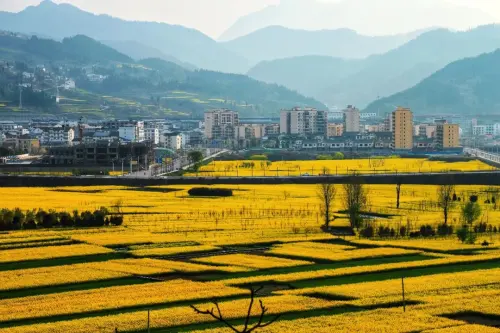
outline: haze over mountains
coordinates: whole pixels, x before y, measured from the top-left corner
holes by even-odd
[[[358,34],[356,31],[348,29],[326,30],[310,31],[286,28],[281,26],[270,26],[251,33],[245,36],[223,43],[225,47],[235,53],[245,57],[254,65],[261,61],[310,55],[339,57],[349,59],[364,58],[374,54],[384,53],[401,45],[420,35],[422,30],[404,34],[371,37]]]
[[[444,27],[458,29],[466,29],[483,24],[496,22],[495,18],[491,15],[478,9],[459,6],[445,0],[342,0],[333,3],[314,0],[281,0],[280,4],[255,12],[241,18],[220,36],[219,40],[226,41],[241,37],[265,27],[278,25],[290,28],[312,30],[349,28],[366,35],[387,35],[392,34],[396,31],[404,33],[431,27]]]
[[[69,4],[62,4],[58,5],[50,1],[43,1],[40,5],[29,7],[18,13],[0,12],[0,29],[17,32],[47,36],[60,40],[66,37],[82,34],[98,40],[107,41],[135,41],[156,49],[167,55],[202,68],[232,72],[240,72],[247,67],[245,58],[232,53],[207,36],[198,31],[180,26],[171,25],[163,23],[143,22],[131,22],[118,19],[105,15],[95,15],[81,10]]]
[[[270,7],[242,18],[225,34],[226,38],[241,36],[227,42],[218,42],[196,30],[164,23],[127,21],[104,15],[95,15],[68,4],[57,4],[46,0],[37,6],[29,7],[18,13],[0,12],[0,30],[33,34],[62,41],[53,48],[65,56],[69,50],[63,46],[77,35],[80,46],[88,44],[91,50],[97,40],[110,47],[98,46],[102,50],[106,49],[127,58],[115,61],[143,64],[142,59],[151,58],[163,61],[152,63],[159,66],[163,77],[175,76],[172,81],[188,85],[188,89],[196,89],[189,80],[194,80],[200,84],[204,94],[211,84],[219,90],[207,93],[207,97],[227,97],[247,101],[242,87],[252,88],[251,102],[256,104],[261,97],[266,105],[284,105],[284,101],[320,105],[324,103],[333,108],[353,104],[361,108],[372,107],[375,100],[394,95],[411,88],[452,62],[468,57],[474,57],[500,48],[500,26],[488,25],[462,31],[455,31],[431,26],[468,27],[495,20],[480,10],[455,5],[447,0],[341,0],[336,3],[326,3],[313,0],[282,0],[279,5]],[[197,69],[234,73],[246,73],[255,80],[242,76],[206,74],[194,75]],[[262,84],[254,80],[281,85],[297,91],[293,93],[282,87]],[[277,25],[318,28],[315,32]],[[11,56],[2,43],[4,57]],[[81,54],[91,59],[86,49],[81,49]],[[29,58],[29,50],[23,49],[23,57]],[[52,53],[50,59],[60,59]],[[406,32],[394,35],[394,31]],[[229,87],[229,83],[241,86]],[[272,102],[276,93],[276,104]],[[392,30],[384,31],[390,25]],[[229,91],[231,96],[223,96]]]
[[[259,80],[281,84],[296,90],[308,96],[314,97],[326,103],[330,106],[344,106],[348,104],[355,104],[362,109],[379,97],[386,97],[411,87],[451,62],[467,57],[476,56],[482,53],[493,51],[500,47],[500,25],[491,25],[481,27],[465,32],[454,32],[444,29],[430,31],[399,47],[384,54],[372,56],[361,60],[345,59],[311,56],[276,60],[268,62],[262,62],[249,71],[249,75]]]
[[[440,113],[451,114],[467,113],[476,115],[489,114],[497,114],[500,109],[500,95],[498,91],[498,82],[500,82],[500,50],[490,53],[484,54],[477,57],[463,59],[450,64],[419,83],[414,87],[386,98],[381,99],[369,105],[366,110],[370,112],[377,112],[377,110],[390,110],[396,105],[404,105],[429,115]]]

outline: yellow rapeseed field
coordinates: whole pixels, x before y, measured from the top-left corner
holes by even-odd
[[[267,257],[254,255],[242,254],[234,254],[228,255],[214,256],[195,260],[202,263],[207,263],[227,265],[232,265],[241,266],[254,269],[263,269],[279,267],[290,267],[306,265],[312,264],[312,262],[305,261],[301,260],[294,260],[279,258]]]
[[[438,172],[461,171],[465,172],[494,170],[497,169],[479,161],[459,162],[450,163],[442,161],[432,161],[425,159],[419,159],[377,158],[372,159],[342,160],[287,161],[281,161],[270,163],[266,161],[215,161],[201,168],[198,173],[189,174],[188,176],[236,177],[263,176],[294,176],[306,174],[313,175],[323,175],[326,170],[328,174],[348,174],[354,171],[365,174],[380,173],[412,173],[417,172],[421,173]]]
[[[42,209],[60,211],[94,211],[102,206],[124,213],[124,225],[117,227],[89,228],[61,228],[0,232],[0,333],[48,333],[129,332],[147,331],[148,308],[151,327],[155,332],[230,332],[211,317],[195,313],[188,305],[196,304],[203,309],[210,309],[212,299],[219,300],[224,317],[237,324],[243,323],[249,302],[247,286],[263,287],[251,315],[258,316],[259,300],[263,301],[270,314],[282,314],[280,320],[258,332],[268,333],[297,332],[431,332],[444,333],[467,332],[489,333],[499,330],[493,325],[499,316],[500,277],[500,234],[492,232],[479,234],[475,245],[462,244],[456,236],[426,238],[396,238],[368,240],[356,236],[338,238],[321,230],[322,220],[316,185],[228,185],[219,187],[232,189],[234,196],[222,198],[191,198],[187,191],[195,186],[158,186],[146,189],[110,186],[44,188],[0,188],[1,208]],[[371,159],[373,160],[277,162],[268,166],[255,161],[254,169],[243,167],[244,162],[217,162],[201,168],[204,175],[268,175],[307,174],[316,174],[324,171],[341,174],[356,170],[363,173],[472,171],[492,169],[479,162],[443,163],[417,159]],[[364,217],[376,230],[381,226],[399,231],[402,226],[414,232],[427,223],[435,227],[443,222],[443,213],[436,203],[438,186],[402,185],[400,209],[396,209],[396,185],[369,185],[368,204]],[[456,186],[457,200],[451,208],[448,223],[456,229],[462,225],[461,208],[471,195],[477,195],[482,211],[477,221],[500,229],[500,208],[490,200],[500,192],[500,186]],[[331,226],[342,227],[349,225],[343,206],[344,191],[339,184],[333,207],[335,218]],[[401,277],[405,275],[406,311],[402,310]]]

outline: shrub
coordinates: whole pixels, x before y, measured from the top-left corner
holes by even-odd
[[[467,236],[466,242],[467,244],[471,244],[472,245],[476,243],[477,239],[477,235],[474,233],[473,232],[469,232]]]
[[[249,160],[257,160],[264,161],[268,160],[268,157],[267,156],[262,154],[263,155],[254,155],[250,156]]]
[[[422,237],[433,237],[437,234],[436,233],[432,226],[428,225],[424,226],[421,226],[420,231],[420,233]]]
[[[193,188],[188,191],[189,196],[200,197],[228,197],[233,196],[233,192],[231,189],[213,188]]]
[[[470,198],[470,202],[476,203],[478,200],[478,196],[476,195],[471,195]]]
[[[452,235],[453,233],[453,227],[450,225],[444,223],[439,225],[438,224],[437,233],[440,236],[445,236]]]
[[[367,227],[361,230],[360,233],[361,236],[367,238],[373,238],[374,234],[374,228],[371,226],[367,226]]]
[[[465,243],[467,239],[468,231],[468,230],[467,226],[463,226],[455,232],[459,240],[463,243]]]
[[[386,227],[380,226],[378,230],[378,236],[382,238],[390,237],[391,235],[391,231],[389,227]]]
[[[405,226],[401,226],[399,231],[399,235],[402,237],[408,236],[407,235],[407,228]]]
[[[114,215],[109,218],[109,223],[115,226],[119,226],[123,224],[123,216]]]
[[[342,160],[346,157],[345,156],[344,154],[340,152],[335,152],[337,153],[333,154],[332,158],[335,160]]]

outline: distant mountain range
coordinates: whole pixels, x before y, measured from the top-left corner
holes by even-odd
[[[136,41],[101,41],[105,44],[120,52],[129,56],[135,60],[139,60],[149,58],[156,58],[171,62],[176,64],[189,70],[193,70],[197,68],[197,67],[191,64],[182,61],[155,48],[148,46]]]
[[[493,51],[500,47],[500,26],[490,25],[481,27],[465,32],[454,32],[444,29],[438,29],[425,33],[403,45],[382,55],[376,55],[360,60],[346,60],[337,58],[309,56],[263,62],[251,69],[248,73],[253,78],[267,82],[280,84],[322,101],[330,106],[344,106],[348,104],[355,104],[362,109],[379,97],[385,97],[410,88],[451,62]]]
[[[449,1],[443,0],[341,0],[333,3],[315,0],[281,0],[278,5],[269,6],[259,11],[250,14],[239,19],[226,31],[220,36],[219,41],[229,41],[267,27],[277,25],[293,29],[315,30],[326,29],[336,29],[348,27],[365,35],[385,35],[390,34],[396,29],[401,32],[408,32],[433,27],[442,27],[456,29],[466,29],[483,24],[498,22],[490,14],[477,9],[455,5]],[[340,49],[347,46],[339,45]]]
[[[117,51],[112,48],[90,38],[86,36],[79,35],[69,38],[64,38],[61,43],[50,39],[39,38],[35,36],[31,37],[24,35],[5,33],[0,33],[0,59],[12,61],[18,61],[37,64],[37,62],[58,61],[73,63],[111,62],[132,63],[134,62],[131,58]]]
[[[125,21],[105,15],[95,15],[81,10],[69,4],[56,4],[48,0],[45,0],[37,6],[29,7],[18,13],[0,12],[0,30],[5,30],[51,37],[58,40],[80,34],[85,35],[97,40],[108,41],[137,42],[158,50],[166,56],[175,58],[201,68],[231,72],[244,72],[248,67],[246,59],[228,50],[209,37],[196,30],[174,25],[162,23]]]
[[[392,110],[396,104],[411,107],[414,112],[422,114],[459,114],[464,112],[478,114],[500,114],[500,95],[498,89],[498,82],[500,82],[500,50],[497,51],[470,58],[460,60],[450,64],[421,82],[414,87],[386,98],[381,99],[369,105],[366,110],[371,113],[380,110]]]
[[[149,58],[136,61],[104,44],[82,35],[64,39],[60,42],[52,40],[12,33],[0,32],[0,60],[15,61],[17,68],[23,62],[32,67],[43,64],[51,71],[59,71],[62,66],[76,81],[77,87],[97,95],[115,96],[133,100],[149,105],[152,100],[173,111],[200,117],[207,108],[229,108],[239,111],[244,115],[251,116],[277,114],[281,108],[289,108],[295,106],[310,106],[324,109],[325,105],[311,98],[307,98],[282,86],[260,82],[243,75],[232,74],[203,70],[189,70],[172,62],[157,58]],[[0,72],[0,100],[11,101],[16,105],[18,77],[11,77]],[[101,83],[89,80],[83,68],[91,68],[95,74],[100,74],[106,77]],[[38,101],[34,97],[32,101]]]
[[[262,61],[312,55],[338,57],[348,59],[358,59],[367,57],[371,55],[385,53],[404,44],[426,31],[418,31],[406,34],[383,36],[363,36],[352,30],[348,29],[310,31],[291,29],[279,26],[271,26],[251,33],[247,35],[222,44],[228,49],[235,53],[245,57],[254,65]]]

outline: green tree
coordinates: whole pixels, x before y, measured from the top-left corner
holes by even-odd
[[[348,215],[351,226],[353,228],[359,229],[361,225],[362,221],[361,215],[362,211],[366,208],[368,201],[368,196],[367,191],[365,187],[362,183],[358,173],[353,173],[351,176],[351,182],[343,185],[344,190],[345,194],[344,199],[344,207]]]
[[[482,211],[480,205],[476,202],[469,202],[463,206],[462,209],[462,215],[463,219],[467,224],[472,225],[481,215]]]
[[[448,219],[449,211],[453,206],[454,202],[453,201],[453,195],[455,192],[455,186],[450,184],[451,185],[441,185],[438,187],[437,194],[438,205],[443,211],[444,223],[447,224]]]
[[[320,212],[324,219],[324,225],[328,230],[330,221],[332,221],[333,215],[333,210],[334,202],[336,194],[336,189],[334,185],[328,183],[318,184],[317,195],[320,202]]]
[[[203,155],[202,152],[198,151],[193,151],[188,153],[188,159],[190,164],[196,164],[200,163],[203,159]]]

